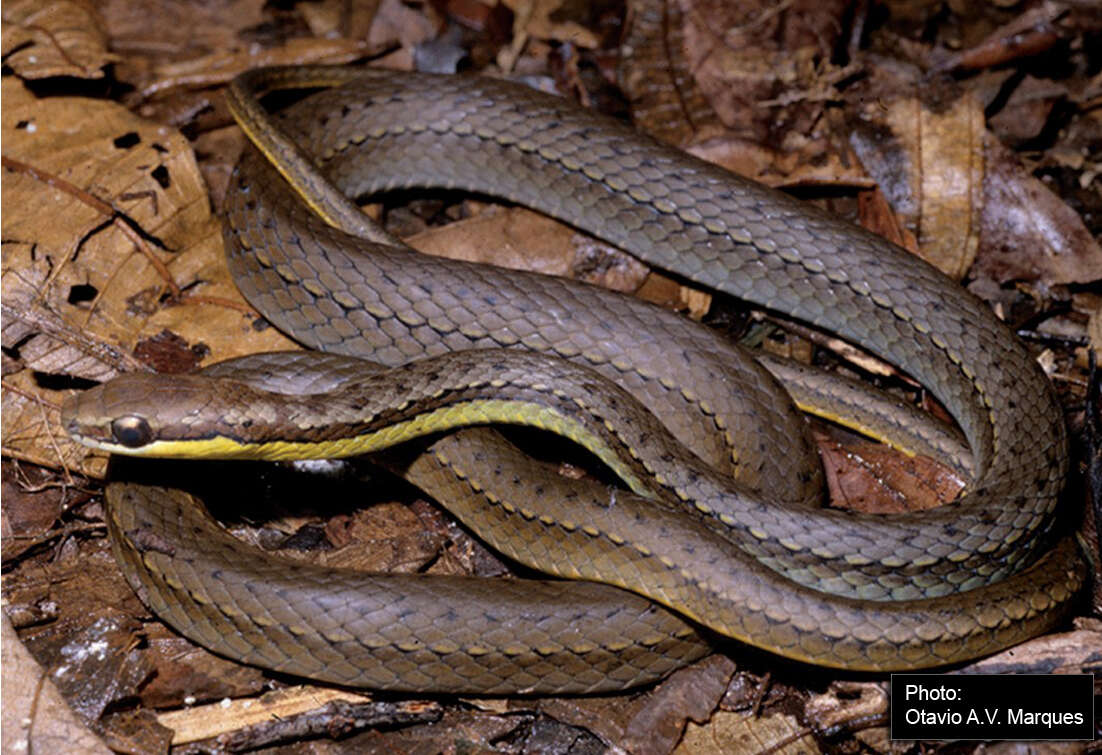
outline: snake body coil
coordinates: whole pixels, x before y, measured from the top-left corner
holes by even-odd
[[[1053,390],[1028,353],[983,305],[922,262],[873,235],[548,96],[490,80],[310,68],[261,70],[236,81],[231,102],[254,142],[279,164],[280,175],[257,150],[248,150],[233,177],[226,205],[229,264],[243,293],[269,320],[310,347],[407,366],[366,378],[355,363],[331,356],[307,389],[288,396],[302,358],[281,356],[196,377],[126,376],[76,398],[65,410],[66,427],[83,442],[129,453],[274,458],[344,455],[389,447],[411,436],[487,422],[529,423],[576,439],[603,459],[634,491],[610,505],[606,489],[543,472],[481,429],[441,440],[400,470],[442,500],[458,500],[456,515],[504,553],[552,573],[601,581],[635,591],[726,635],[802,660],[857,669],[898,669],[940,665],[992,652],[1059,622],[1085,577],[1070,540],[1045,553],[1066,465],[1066,440]],[[566,282],[422,258],[368,227],[342,196],[438,185],[501,196],[551,214],[698,282],[833,331],[903,368],[931,391],[957,420],[972,451],[973,482],[959,501],[930,513],[879,516],[810,508],[818,478],[795,414],[774,396],[772,379],[708,333],[649,306]],[[278,589],[238,574],[246,559],[236,551],[182,558],[136,546],[128,531],[161,528],[180,498],[119,487],[111,494],[117,553],[148,602],[181,631],[228,655],[293,673],[370,686],[457,691],[587,691],[646,682],[703,651],[693,629],[662,611],[625,607],[626,626],[597,620],[596,637],[567,643],[526,635],[522,619],[499,616],[500,644],[492,648],[438,619],[352,631],[347,605],[376,605],[341,575],[327,593],[312,570],[312,602],[334,611],[272,609]],[[293,108],[273,126],[253,115],[252,89],[341,84]],[[471,587],[474,596],[458,624],[495,613],[485,605],[498,587]],[[552,657],[561,673],[545,679],[532,670]],[[767,440],[753,443],[741,435],[752,420]],[[425,654],[452,670],[429,673]],[[403,603],[409,610],[434,602],[418,596]],[[608,388],[592,369],[620,383]],[[546,354],[508,354],[502,347]]]

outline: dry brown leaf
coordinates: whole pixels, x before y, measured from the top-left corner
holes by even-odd
[[[865,108],[865,122],[853,131],[852,143],[862,162],[908,225],[917,229],[919,254],[946,273],[960,280],[970,269],[974,277],[989,277],[1001,283],[1013,280],[1041,280],[1048,284],[1083,283],[1102,278],[1102,251],[1079,216],[1040,182],[1028,175],[1013,156],[985,130],[980,101],[969,91],[961,95],[940,92],[936,95],[951,102],[936,107],[915,97],[888,102],[885,122],[892,138],[885,138],[879,123],[883,103]]]
[[[627,28],[620,50],[620,62],[618,77],[622,89],[631,104],[633,120],[639,128],[664,141],[681,146],[703,138],[707,139],[722,131],[720,120],[694,79],[684,48],[684,33],[681,6],[675,1],[629,0]]]
[[[0,620],[2,659],[4,702],[2,709],[2,742],[0,746],[5,753],[62,752],[79,752],[91,755],[106,754],[111,751],[89,731],[69,707],[47,675],[22,644],[5,614]]]
[[[504,4],[514,11],[516,20],[523,19],[523,26],[514,26],[514,33],[517,39],[530,37],[541,40],[550,40],[569,43],[585,49],[595,49],[599,43],[597,36],[593,31],[574,21],[556,21],[555,16],[563,11],[564,0],[504,0]]]
[[[561,721],[590,730],[612,744],[636,755],[664,755],[675,749],[688,721],[706,722],[723,698],[735,669],[734,661],[722,655],[712,655],[690,666],[675,672],[655,687],[639,695],[584,698],[553,698],[538,702],[539,710]],[[518,702],[510,706],[515,709],[525,704]]]
[[[535,212],[522,208],[488,210],[471,218],[428,230],[406,239],[407,243],[425,253],[449,258],[490,264],[511,269],[532,271],[550,275],[572,277],[619,291],[632,292],[639,288],[648,273],[648,268],[617,248],[605,244]]]
[[[103,78],[103,67],[120,59],[108,50],[108,38],[98,12],[90,3],[73,0],[53,0],[44,3],[39,0],[11,0],[4,3],[2,9],[3,27],[0,39],[5,64],[25,79],[38,79],[56,76],[69,76],[92,79]]]
[[[652,271],[633,257],[617,248],[545,216],[522,207],[508,208],[493,207],[473,217],[415,233],[403,239],[411,246],[426,254],[575,279],[624,293],[633,293],[640,298],[665,307],[685,311],[691,318],[700,319],[709,311],[712,300],[710,292],[684,285],[658,272]]]
[[[1038,137],[1049,122],[1053,109],[1067,94],[1067,88],[1054,82],[1028,75],[1013,89],[1007,102],[989,121],[989,127],[1002,143],[1009,145],[1015,145]],[[1079,160],[1084,157],[1080,153]]]
[[[181,3],[174,0],[96,0],[114,49],[127,51],[121,66],[130,70],[146,56],[154,58],[159,62],[184,57],[192,57],[213,51],[231,49],[240,45],[242,33],[263,23],[264,0],[229,0],[207,3]]]
[[[798,135],[809,133],[821,110],[820,100],[833,95],[833,73],[821,60],[828,59],[848,4],[841,0],[792,0],[782,3],[760,1],[732,3],[721,0],[679,0],[684,20],[684,43],[690,71],[724,125],[744,137],[765,143],[775,133]],[[774,105],[784,105],[783,124],[774,123]]]
[[[109,747],[117,753],[139,753],[145,755],[169,754],[172,732],[159,724],[153,711],[143,708],[124,710],[106,714],[96,728]]]
[[[902,212],[909,225],[916,228],[920,256],[956,280],[961,280],[975,261],[979,241],[980,217],[982,210],[984,174],[983,146],[985,130],[982,106],[971,93],[967,92],[938,109],[916,98],[898,99],[887,106],[885,124],[891,131],[898,153],[881,162],[873,163],[861,156],[866,168],[877,179],[887,171],[906,171],[896,179],[906,182],[912,202],[905,206],[895,205],[896,212]]]
[[[840,186],[870,189],[876,185],[847,154],[841,153],[819,141],[810,141],[783,152],[765,145],[731,137],[721,137],[693,144],[685,150],[700,158],[719,165],[730,171],[774,187],[813,186]]]
[[[156,67],[152,72],[150,81],[141,87],[140,96],[145,99],[182,87],[208,87],[226,83],[240,73],[254,68],[281,65],[334,64],[345,63],[376,54],[381,49],[365,41],[342,39],[301,38],[289,40],[279,47],[263,49],[235,49]]]
[[[665,753],[681,739],[687,723],[704,724],[710,720],[724,696],[736,668],[734,661],[723,655],[714,655],[695,664],[689,673],[671,675],[655,693],[648,704],[637,711],[627,722],[621,744],[630,751],[641,755],[658,752]]]
[[[340,36],[350,39],[359,39],[366,38],[371,30],[383,0],[322,0],[321,2],[300,4],[297,8],[302,14],[314,37],[327,37]]]
[[[500,49],[497,56],[497,64],[503,72],[512,72],[526,46],[534,49],[540,46],[529,42],[546,43],[550,41],[559,41],[575,47],[594,49],[600,44],[597,35],[589,29],[571,20],[559,21],[553,20],[555,15],[563,10],[563,0],[504,0],[504,5],[513,11],[513,38],[510,44]],[[541,52],[535,57],[544,58],[546,54]]]
[[[149,662],[157,671],[139,690],[143,707],[159,710],[178,706],[183,700],[202,702],[255,695],[269,689],[270,680],[260,669],[223,658],[196,645],[159,622],[148,622],[142,628],[142,641]]]
[[[18,463],[5,463],[3,469],[3,475],[0,479],[0,498],[3,502],[3,515],[0,525],[2,529],[2,560],[6,565],[37,544],[47,541],[48,534],[60,517],[66,502],[59,491],[54,490],[52,495],[35,497],[20,495],[20,486],[34,484],[27,479],[29,472],[37,477],[37,467],[29,467],[26,472]],[[18,624],[22,619],[17,616],[12,620]]]
[[[178,132],[138,118],[113,102],[78,98],[35,99],[16,79],[3,79],[2,131],[6,162],[3,201],[5,251],[3,261],[4,345],[22,358],[11,372],[5,364],[3,404],[4,453],[46,465],[62,464],[91,475],[103,474],[102,458],[68,442],[59,428],[57,414],[67,383],[42,379],[45,374],[100,380],[120,369],[135,369],[133,354],[142,342],[165,330],[221,359],[248,351],[292,348],[292,344],[270,328],[256,330],[255,317],[242,303],[223,263],[220,227],[212,212],[189,145]],[[150,258],[136,248],[134,229],[145,236]],[[12,159],[35,172],[10,167]],[[66,192],[51,176],[75,188]],[[188,291],[184,299],[173,298],[173,291]],[[109,205],[114,216],[106,216],[102,203]]]
[[[336,546],[335,550],[322,553],[316,562],[336,568],[353,568],[369,572],[385,572],[416,573],[435,560],[447,543],[444,533],[427,531],[425,525],[412,509],[400,503],[382,503],[350,515],[331,518],[324,527],[329,541]]]
[[[134,698],[142,684],[154,672],[150,659],[137,649],[141,620],[146,614],[120,572],[105,538],[93,538],[78,549],[79,538],[62,537],[50,561],[24,564],[17,573],[4,575],[4,598],[11,606],[20,608],[12,616],[31,616],[46,600],[57,606],[45,620],[24,626],[19,635],[28,649],[47,668],[51,680],[73,708],[86,721],[94,721],[121,700]]]
[[[950,56],[936,67],[942,71],[960,69],[970,70],[986,68],[1005,64],[1012,60],[1038,55],[1051,48],[1064,36],[1056,25],[1056,21],[1067,12],[1067,4],[1047,0],[1030,7],[1011,21],[999,27],[973,46]]]
[[[953,500],[964,486],[964,481],[951,470],[932,460],[922,456],[909,457],[875,442],[850,437],[840,441],[831,436],[816,433],[830,494],[829,498],[836,506],[867,513],[894,513],[929,509]]]
[[[1013,155],[994,139],[987,139],[987,175],[984,186],[984,205],[982,243],[974,272],[976,276],[988,276],[999,282],[1015,280],[1042,281],[1047,284],[1064,284],[1089,283],[1102,279],[1102,247],[1084,224],[1083,218],[1039,180],[1028,174]]]
[[[918,248],[918,243],[913,233],[903,225],[900,218],[894,211],[883,192],[878,187],[860,193],[858,197],[860,222],[863,227],[914,253]]]
[[[423,8],[424,12],[408,5],[400,0],[382,0],[372,21],[368,41],[372,45],[383,48],[396,42],[402,49],[408,51],[415,46],[432,39],[436,36],[439,26],[426,12],[430,12],[430,8]]]
[[[732,753],[748,753],[767,752],[782,755],[808,755],[821,752],[810,731],[800,725],[794,716],[780,713],[761,717],[739,712],[718,711],[706,724],[690,723],[679,746],[674,751],[675,755],[728,755]]]

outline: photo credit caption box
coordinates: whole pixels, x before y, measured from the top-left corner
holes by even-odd
[[[1094,736],[1094,675],[1013,675],[892,674],[890,686],[891,739],[952,740],[1092,740]]]

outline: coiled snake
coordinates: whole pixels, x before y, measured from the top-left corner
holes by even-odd
[[[193,376],[128,375],[72,398],[62,414],[67,431],[89,445],[137,455],[290,458],[359,454],[446,429],[500,422],[534,425],[566,436],[589,448],[632,489],[618,494],[596,483],[567,481],[527,459],[487,430],[466,430],[397,465],[495,548],[547,572],[625,587],[678,613],[612,588],[574,583],[362,576],[286,564],[241,550],[178,491],[118,484],[109,488],[111,526],[123,570],[153,610],[187,636],[231,657],[294,674],[377,688],[470,692],[589,692],[647,682],[708,651],[696,625],[810,663],[873,671],[937,666],[989,653],[1044,631],[1062,618],[1084,579],[1084,567],[1070,538],[1050,549],[1054,507],[1067,469],[1065,430],[1053,391],[1035,361],[988,309],[933,268],[872,234],[548,96],[503,81],[316,67],[260,70],[237,79],[230,94],[234,112],[253,141],[234,173],[225,209],[228,260],[241,291],[266,318],[307,346],[333,354],[259,356]],[[421,186],[455,188],[499,196],[556,216],[684,277],[838,334],[902,368],[940,400],[957,422],[972,453],[958,462],[974,479],[958,502],[920,514],[874,516],[812,507],[819,479],[796,413],[775,395],[771,376],[709,332],[646,304],[564,281],[421,257],[392,242],[343,197]],[[268,121],[252,96],[257,90],[334,85]],[[922,434],[905,415],[872,432],[890,439]],[[394,369],[367,374],[353,356],[368,356]],[[133,535],[148,530],[171,548]]]

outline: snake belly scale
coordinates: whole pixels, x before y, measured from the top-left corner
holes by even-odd
[[[500,81],[325,68],[254,71],[235,82],[230,101],[254,143],[236,169],[226,204],[228,257],[238,286],[265,317],[306,345],[336,354],[307,365],[302,356],[280,355],[195,376],[125,376],[73,399],[63,413],[68,431],[85,442],[129,454],[267,458],[344,455],[389,447],[409,437],[493,421],[534,425],[571,437],[594,452],[632,489],[610,501],[608,489],[590,482],[561,480],[484,430],[465,430],[394,466],[430,493],[455,503],[456,516],[512,558],[558,575],[599,581],[639,593],[719,633],[813,664],[873,670],[938,666],[988,653],[1050,628],[1066,613],[1086,574],[1072,540],[1050,548],[1055,504],[1066,470],[1066,437],[1053,390],[1029,354],[987,309],[924,263],[866,232],[548,96]],[[422,258],[368,227],[344,197],[422,186],[456,188],[500,196],[551,214],[692,280],[835,332],[898,365],[928,388],[956,419],[972,452],[973,481],[959,501],[931,512],[877,517],[812,507],[820,471],[803,457],[802,420],[774,396],[772,378],[712,335],[649,306],[566,282]],[[591,691],[647,682],[705,651],[694,626],[644,601],[624,609],[628,628],[598,619],[595,637],[564,644],[525,635],[523,611],[499,619],[501,645],[491,648],[434,620],[350,631],[343,611],[374,604],[342,574],[329,589],[310,571],[312,606],[333,606],[334,613],[272,609],[289,576],[272,588],[240,571],[257,555],[235,550],[181,557],[136,544],[127,532],[161,528],[186,503],[177,493],[119,485],[109,494],[117,552],[133,584],[169,623],[222,653],[280,670],[362,686],[443,691]],[[270,121],[253,116],[258,89],[336,85]],[[485,619],[497,588],[465,583],[464,606]],[[749,425],[796,452],[781,454],[741,436]],[[392,370],[366,376],[354,354],[382,362]],[[402,605],[410,611],[433,602],[418,587]],[[553,658],[559,672],[545,681],[533,669]],[[208,594],[214,571],[221,599]]]

